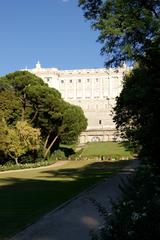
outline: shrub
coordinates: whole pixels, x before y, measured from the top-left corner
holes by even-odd
[[[122,194],[122,198],[117,202],[112,203],[113,208],[111,213],[106,212],[103,207],[96,203],[100,213],[104,218],[105,223],[98,235],[93,235],[93,239],[106,240],[132,240],[134,239],[139,240],[146,239],[144,240],[159,239],[160,237],[160,176],[153,174],[153,171],[149,167],[145,167],[140,169],[133,178],[131,178],[127,184],[123,182],[121,186]]]
[[[62,160],[64,160],[66,158],[64,152],[58,149],[59,150],[55,150],[53,154],[51,155],[51,159]]]

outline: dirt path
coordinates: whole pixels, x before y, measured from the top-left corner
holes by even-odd
[[[124,169],[118,174],[98,184],[94,187],[82,193],[59,207],[55,210],[46,215],[36,223],[30,226],[23,231],[14,236],[11,240],[90,240],[90,230],[96,230],[102,225],[103,219],[99,215],[97,210],[95,206],[91,203],[90,198],[93,198],[104,206],[109,210],[111,209],[110,199],[116,200],[120,195],[119,185],[122,179],[127,180],[127,177],[133,173],[135,168],[139,165],[138,160],[134,160],[129,166]]]

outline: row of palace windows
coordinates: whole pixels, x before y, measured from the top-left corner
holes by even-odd
[[[52,80],[52,77],[45,77],[45,79],[48,83],[49,82]],[[92,80],[94,79],[86,79],[87,83],[88,83]],[[62,79],[61,82],[61,84],[65,83],[65,80]],[[69,82],[69,83],[73,83],[74,80],[70,79]],[[80,79],[78,79],[78,83],[81,83],[83,81]],[[96,82],[99,82],[99,80],[100,79],[96,78]],[[111,77],[117,79],[119,78],[117,77]]]
[[[70,79],[69,82],[69,83],[73,83],[74,80]],[[81,83],[83,81],[80,79],[78,79],[78,83]],[[89,83],[91,79],[87,79],[85,80]],[[65,81],[66,80],[61,80],[62,85]],[[99,79],[97,77],[96,82],[99,82]]]
[[[88,83],[92,81],[94,79],[86,79],[87,84]],[[73,83],[75,80],[70,79],[69,82],[69,83]],[[78,83],[81,83],[83,81],[80,79],[78,79]],[[95,79],[97,83],[98,83],[100,79],[97,78]],[[64,84],[65,82],[65,80],[61,80],[61,83]],[[118,77],[112,77],[112,79],[118,79]],[[109,78],[108,77],[108,79],[109,79]]]

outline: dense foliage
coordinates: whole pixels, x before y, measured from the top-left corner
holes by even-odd
[[[92,26],[94,30],[99,30],[99,41],[103,44],[102,53],[106,55],[107,65],[113,63],[118,66],[121,63],[126,60],[138,60],[145,56],[145,52],[149,49],[154,41],[159,38],[160,22],[160,0],[94,0],[79,0],[79,5],[83,8],[84,12],[86,18],[92,21]]]
[[[105,240],[103,239],[112,240],[141,240],[143,239],[148,240],[155,239],[159,239],[160,233],[160,185],[160,181],[159,176],[153,174],[152,169],[149,167],[140,166],[142,167],[136,172],[135,176],[130,178],[128,182],[124,182],[121,184],[122,196],[120,200],[113,203],[112,213],[103,208],[104,207],[95,202],[97,206],[99,211],[104,218],[104,225],[101,229],[98,236],[97,235],[93,236],[93,240]]]
[[[21,122],[21,127],[25,132],[25,125],[26,127],[26,131],[30,134],[30,142],[35,142],[31,138],[36,129],[39,129],[39,138],[41,138],[41,144],[39,141],[40,148],[44,158],[47,158],[50,152],[56,148],[59,144],[64,142],[68,144],[77,142],[79,134],[87,127],[87,121],[81,108],[67,103],[62,99],[60,94],[56,89],[50,88],[38,77],[26,71],[17,71],[19,72],[12,73],[0,78],[0,104],[1,108],[0,110],[1,126],[0,124],[1,136],[1,153],[3,160],[5,155],[12,156],[18,163],[18,158],[25,154],[29,151],[33,150],[31,147],[24,147],[22,135],[19,135],[20,131],[16,130]],[[33,157],[34,159],[35,153],[39,148],[34,149]],[[10,136],[14,134],[14,138]]]
[[[136,66],[129,74],[125,76],[123,83],[123,89],[119,97],[117,97],[117,103],[115,109],[114,107],[115,112],[114,121],[116,122],[117,128],[121,134],[122,137],[129,140],[132,145],[137,149],[141,157],[148,158],[153,165],[160,166],[160,162],[158,157],[159,153],[160,145],[160,129],[159,125],[160,121],[160,79],[159,64],[156,59],[160,59],[160,52],[156,51],[151,54],[147,55],[145,60]]]
[[[34,154],[40,147],[40,130],[32,127],[25,121],[17,121],[16,125],[11,127],[7,126],[7,125],[4,121],[2,131],[3,140],[1,143],[0,150],[6,154],[13,159],[14,159],[16,164],[18,164],[18,158],[30,151]]]

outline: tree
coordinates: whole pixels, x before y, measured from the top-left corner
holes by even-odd
[[[8,84],[9,82],[12,89],[12,95],[15,95],[19,101],[21,105],[21,121],[27,120],[29,122],[35,127],[41,128],[42,136],[44,143],[44,155],[46,156],[45,152],[49,150],[46,150],[53,145],[54,138],[57,136],[57,132],[61,123],[62,115],[61,106],[64,102],[61,98],[60,94],[57,90],[49,88],[48,85],[43,82],[43,80],[32,74],[26,71],[19,71],[7,75],[2,79],[5,83],[4,78]],[[5,111],[2,108],[3,116]],[[11,103],[16,104],[15,100]],[[11,116],[14,115],[10,112]],[[5,90],[5,94],[7,94]]]
[[[63,141],[74,142],[78,139],[78,135],[86,128],[86,120],[84,116],[83,112],[80,108],[67,103],[61,98],[61,95],[56,89],[50,88],[41,79],[32,74],[25,71],[17,71],[17,72],[9,74],[7,76],[0,79],[0,86],[2,85],[3,94],[0,98],[0,105],[2,105],[2,111],[0,111],[0,115],[5,116],[5,119],[9,125],[13,117],[14,122],[21,119],[22,122],[26,121],[30,123],[34,128],[38,128],[41,130],[41,134],[43,146],[44,158],[48,158],[47,157],[49,153],[59,141]],[[3,102],[5,98],[5,104],[3,108]],[[8,90],[8,85],[11,90]],[[15,112],[16,107],[17,105],[17,109]]]
[[[85,130],[87,126],[87,120],[84,115],[83,110],[78,106],[67,104],[68,105],[65,110],[63,115],[63,119],[62,124],[63,130],[60,135],[60,136],[62,143],[69,144],[71,144],[76,143],[81,132]]]
[[[91,23],[93,30],[99,30],[100,34],[98,39],[103,45],[102,54],[106,54],[106,65],[108,66],[111,64],[118,65],[127,60],[139,60],[146,56],[145,55],[146,51],[151,48],[154,41],[160,41],[160,1],[158,0],[103,0],[79,0],[79,4],[82,8],[84,10],[84,14],[87,19],[92,21]]]
[[[34,86],[28,90],[28,92],[27,96],[32,107],[31,116],[30,114],[31,123],[35,126],[40,128],[41,130],[42,135],[44,143],[43,152],[44,150],[44,158],[47,158],[47,156],[50,150],[53,146],[59,136],[60,129],[61,129],[63,113],[63,107],[66,103],[64,101],[61,97],[60,93],[56,90],[48,87],[49,86],[42,86],[36,85],[38,86]]]
[[[2,143],[1,148],[3,148],[10,157],[14,159],[16,164],[19,164],[18,160],[19,158],[20,157],[29,151],[33,151],[33,152],[39,149],[40,145],[40,130],[32,127],[25,121],[18,121],[15,127],[8,127],[5,123],[5,132],[3,135],[3,142],[1,141]],[[5,135],[5,139],[4,137]]]
[[[99,39],[103,44],[102,53],[107,55],[107,66],[110,64],[118,65],[127,60],[134,61],[135,66],[132,72],[124,78],[123,89],[120,95],[117,99],[116,107],[114,108],[115,112],[114,120],[117,128],[123,138],[127,139],[138,149],[141,156],[145,156],[158,165],[157,155],[159,150],[159,133],[159,118],[160,106],[159,102],[160,96],[160,80],[159,71],[160,65],[158,59],[160,59],[160,0],[134,0],[80,0],[79,2],[83,9],[86,18],[92,21],[92,27],[96,30],[100,31]]]
[[[129,140],[132,145],[139,150],[140,156],[147,157],[153,165],[160,166],[159,160],[157,156],[159,155],[160,143],[160,130],[159,126],[160,118],[160,79],[159,64],[156,60],[160,58],[160,52],[154,51],[147,54],[145,61],[140,63],[131,71],[129,75],[125,76],[123,83],[123,89],[119,97],[117,97],[117,103],[114,109],[115,113],[114,120],[116,123],[117,128],[121,134],[122,137]]]

